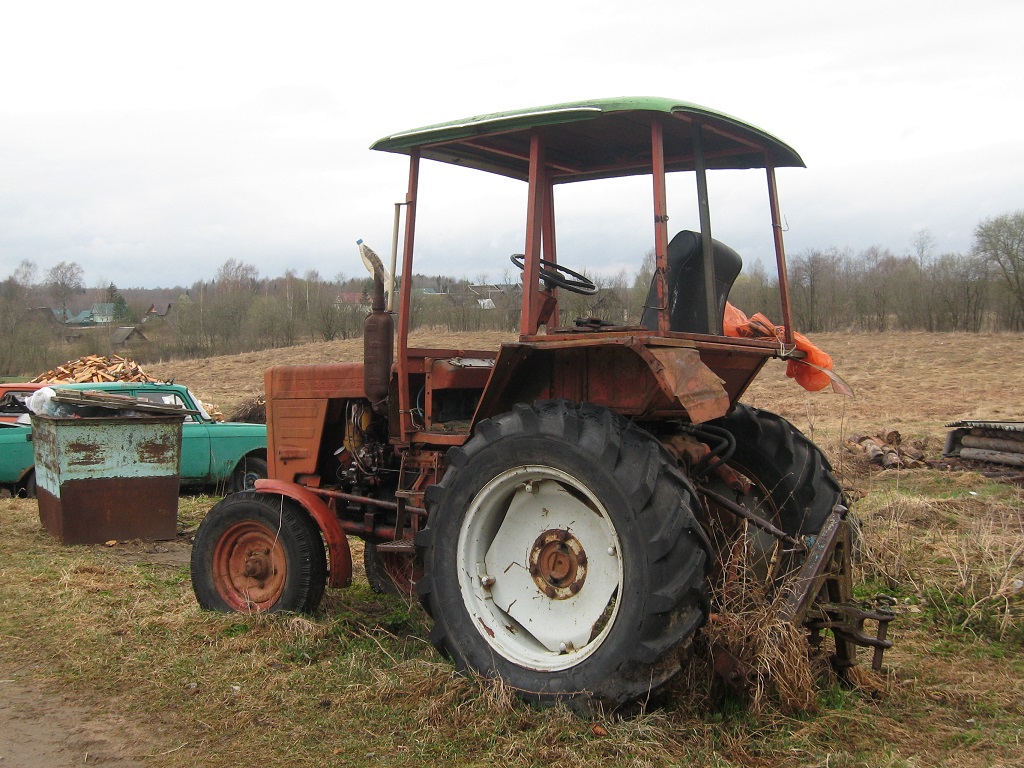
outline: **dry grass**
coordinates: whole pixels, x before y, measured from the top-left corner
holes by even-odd
[[[1021,381],[1020,336],[912,336],[821,336],[814,340],[835,356],[838,370],[856,388],[856,399],[806,394],[770,365],[746,399],[787,416],[824,446],[855,497],[864,526],[864,558],[859,565],[858,596],[889,595],[899,611],[884,675],[863,674],[863,685],[850,691],[825,678],[786,629],[748,612],[744,632],[710,626],[701,640],[705,648],[719,630],[757,671],[745,696],[715,691],[707,657],[699,653],[683,678],[637,716],[583,719],[561,709],[537,710],[521,704],[500,683],[458,677],[427,643],[428,621],[414,604],[374,595],[360,579],[350,590],[331,592],[313,617],[210,615],[197,610],[182,562],[154,562],[142,546],[62,548],[42,531],[33,502],[0,498],[0,668],[5,676],[26,677],[144,731],[144,764],[226,766],[255,762],[266,766],[440,764],[529,766],[560,763],[644,766],[954,766],[1024,765],[1024,640],[1021,590],[1024,505],[1019,490],[974,473],[866,470],[841,450],[843,436],[892,426],[936,456],[948,421],[967,416],[1016,417],[1024,416],[1024,393],[1006,383]],[[267,363],[358,360],[359,342],[337,342],[288,350],[149,367],[156,376],[173,377],[229,410],[260,388]],[[182,498],[180,519],[183,541],[214,500]],[[495,346],[498,335],[418,338],[419,345]]]

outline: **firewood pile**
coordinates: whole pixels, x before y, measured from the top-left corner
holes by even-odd
[[[201,401],[202,407],[213,420],[219,422],[224,422],[226,418],[225,414],[221,411],[219,407],[214,404],[205,401]]]
[[[115,355],[109,357],[97,355],[88,355],[76,360],[69,361],[33,379],[32,383],[60,383],[137,382],[157,382],[158,380],[145,373],[133,360]]]
[[[886,429],[875,435],[855,434],[846,439],[846,446],[851,452],[862,457],[867,463],[880,466],[885,469],[908,468],[917,468],[927,466],[923,452],[914,446],[903,443],[901,434],[895,429]]]

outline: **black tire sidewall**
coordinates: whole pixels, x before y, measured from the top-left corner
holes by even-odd
[[[285,555],[287,571],[282,596],[266,611],[273,612],[291,611],[308,612],[316,609],[324,590],[326,581],[326,555],[319,531],[303,510],[297,510],[290,500],[249,491],[245,491],[226,497],[211,509],[200,525],[194,538],[191,556],[191,579],[194,592],[201,608],[231,613],[234,609],[222,596],[216,585],[213,570],[214,554],[222,538],[236,524],[248,521],[259,523],[276,535]]]
[[[249,473],[258,474],[260,479],[267,479],[269,472],[267,461],[259,457],[243,457],[239,462],[231,476],[230,481],[230,492],[235,493],[248,490],[254,490],[251,488],[246,488],[245,481],[246,477]]]
[[[665,485],[672,461],[653,438],[608,411],[602,415],[615,421],[610,440],[600,445],[594,440],[575,439],[574,429],[605,410],[594,407],[561,435],[542,428],[519,431],[504,426],[505,435],[473,438],[484,443],[469,447],[469,461],[449,469],[443,481],[443,502],[428,520],[429,544],[425,549],[427,607],[437,622],[432,639],[462,670],[500,678],[526,698],[545,703],[557,700],[601,700],[614,706],[666,681],[679,667],[678,653],[673,647],[652,662],[641,660],[643,640],[657,641],[669,633],[675,621],[696,628],[704,620],[704,553],[692,528],[695,500],[684,478],[677,474]],[[486,483],[510,469],[525,466],[549,467],[564,472],[599,499],[618,539],[622,574],[613,624],[597,648],[579,662],[562,670],[536,670],[504,657],[488,640],[465,604],[458,572],[460,533],[475,498]],[[691,565],[693,556],[701,559],[697,565],[699,583],[687,592],[686,600],[661,612],[653,609],[654,593],[684,565]],[[661,528],[654,515],[688,521],[674,531],[670,555],[651,557],[651,540]],[[566,421],[578,418],[571,406],[565,405]],[[672,508],[651,512],[656,500],[663,508],[667,497]]]
[[[554,468],[565,472],[587,487],[602,502],[621,546],[622,581],[617,613],[611,630],[598,649],[578,665],[558,672],[536,672],[504,659],[484,640],[477,625],[466,612],[457,569],[460,528],[465,519],[462,515],[440,515],[436,534],[439,542],[434,553],[434,584],[452,640],[472,667],[486,675],[495,674],[506,680],[515,679],[527,691],[560,690],[591,690],[601,683],[609,667],[629,653],[637,635],[636,628],[644,619],[643,596],[651,590],[650,578],[642,550],[633,502],[608,475],[594,472],[594,457],[575,446],[558,441],[559,452],[555,455],[552,439],[531,436],[492,445],[489,450],[461,470],[460,477],[469,478],[451,489],[448,506],[451,510],[468,510],[484,483],[508,469],[524,463]]]
[[[822,451],[787,420],[776,414],[739,403],[729,415],[709,423],[729,430],[736,439],[736,449],[728,463],[761,485],[771,497],[779,517],[776,524],[788,534],[796,536],[817,534],[836,505],[845,503],[841,485],[833,474],[831,466]]]
[[[363,562],[367,581],[372,589],[379,594],[387,594],[407,598],[415,594],[413,584],[408,591],[400,587],[392,577],[387,565],[387,558],[375,549],[379,540],[366,539],[363,544],[364,548]],[[408,555],[409,559],[413,561],[413,555]]]

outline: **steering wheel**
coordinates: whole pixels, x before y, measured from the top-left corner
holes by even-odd
[[[561,287],[571,292],[586,295],[595,295],[598,289],[596,285],[582,274],[553,262],[541,259],[539,261],[540,266],[539,277],[549,289],[553,286]],[[525,254],[513,254],[510,258],[513,264],[525,272]]]

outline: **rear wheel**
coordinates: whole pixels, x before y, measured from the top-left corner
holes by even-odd
[[[191,559],[191,574],[193,589],[199,603],[203,609],[240,612],[281,611],[311,612],[318,606],[326,585],[326,554],[319,530],[306,513],[290,499],[245,490],[227,497],[213,507],[204,519],[195,535]]]
[[[449,468],[440,484],[427,491],[428,527],[416,537],[423,554],[425,575],[417,587],[436,623],[430,639],[463,670],[500,678],[527,699],[545,703],[561,700],[584,707],[594,701],[612,707],[644,697],[665,684],[680,668],[679,650],[706,617],[705,548],[695,517],[695,495],[691,486],[654,438],[606,408],[549,401],[514,411],[480,423],[472,440],[448,453]]]
[[[751,482],[748,493],[733,492],[713,474],[705,481],[709,487],[748,509],[793,537],[817,534],[834,507],[845,502],[841,487],[823,453],[788,421],[773,413],[739,403],[728,416],[709,422],[709,426],[724,428],[735,437],[736,447],[727,464]],[[753,578],[768,586],[800,563],[782,554],[784,547],[774,536],[733,517],[727,512],[721,512],[711,530],[721,562],[734,562],[729,550],[739,541],[746,543],[744,564]]]
[[[713,474],[701,483],[737,503],[794,537],[812,536],[819,533],[835,507],[846,502],[841,487],[822,451],[786,420],[772,413],[739,404],[730,414],[708,424],[726,429],[736,438],[735,450],[726,463],[750,482],[749,492],[743,493],[729,489],[723,481]],[[714,501],[709,499],[710,520],[707,530],[715,545],[722,571],[715,574],[717,610],[741,615],[750,610],[753,622],[762,620],[764,603],[785,584],[798,587],[793,577],[806,558],[806,552],[794,552],[791,546],[727,511],[717,509]],[[837,639],[833,661],[841,670],[853,664],[855,649],[851,642]],[[848,570],[835,576],[845,583],[829,600],[840,601],[853,592],[850,574]],[[744,648],[738,643],[731,650],[742,658]]]
[[[713,421],[708,424],[726,429],[736,438],[736,448],[728,463],[755,483],[754,495],[747,501],[764,510],[766,517],[792,536],[804,536],[818,533],[834,507],[844,501],[841,485],[835,477],[828,461],[820,449],[790,423],[778,415],[739,403],[728,416]]]

